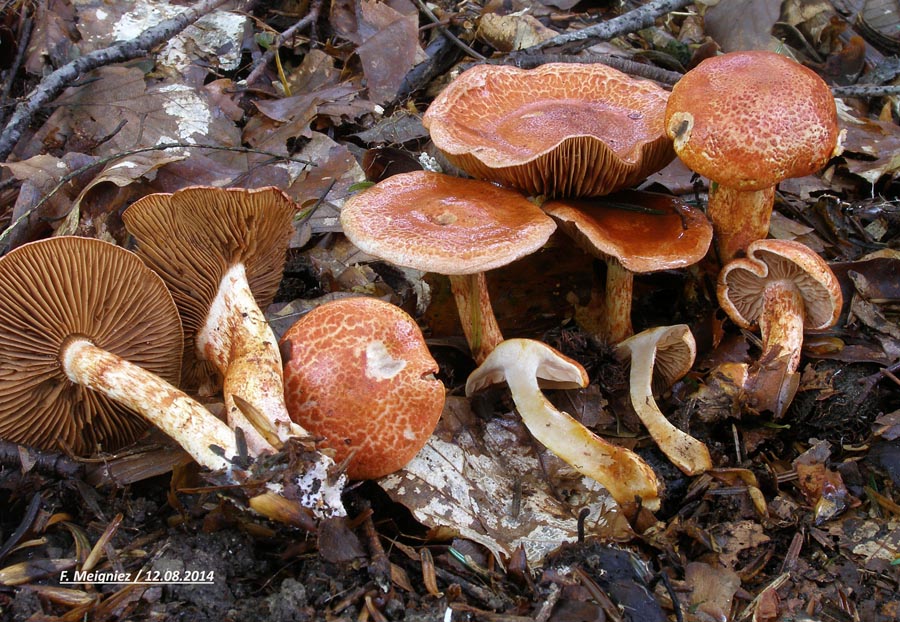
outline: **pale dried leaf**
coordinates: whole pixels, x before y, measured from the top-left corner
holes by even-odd
[[[529,433],[516,415],[482,422],[472,412],[466,399],[450,396],[439,425],[425,447],[406,468],[379,481],[394,500],[407,506],[420,521],[429,526],[451,527],[465,537],[480,543],[498,556],[509,556],[519,546],[523,547],[530,563],[539,564],[548,552],[577,538],[577,514],[582,507],[591,511],[585,525],[585,533],[611,539],[627,537],[630,532],[615,503],[598,483],[570,472],[544,454],[538,454]],[[562,500],[562,489],[568,492],[567,500]]]

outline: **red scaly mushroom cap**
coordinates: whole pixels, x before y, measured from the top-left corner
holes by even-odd
[[[687,73],[674,87],[667,103],[665,119],[666,130],[680,159],[692,170],[724,186],[738,190],[760,190],[774,186],[784,179],[809,175],[821,169],[836,151],[839,133],[834,99],[827,84],[813,71],[786,57],[767,51],[742,51],[709,58]]]
[[[308,313],[287,331],[281,341],[285,364],[285,397],[291,417],[311,433],[324,439],[322,444],[334,450],[337,463],[349,457],[347,475],[352,479],[370,479],[384,476],[405,466],[423,446],[435,427],[442,411],[445,395],[443,384],[433,376],[439,369],[428,350],[421,332],[413,319],[398,307],[374,298],[357,297],[329,302]]]

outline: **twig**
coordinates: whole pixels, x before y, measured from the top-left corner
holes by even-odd
[[[694,0],[654,0],[649,3],[610,20],[576,31],[562,34],[542,42],[534,46],[513,54],[512,56],[539,53],[540,50],[577,41],[582,42],[568,51],[577,51],[603,41],[607,41],[618,36],[636,31],[651,26],[657,17],[681,9],[690,4]]]
[[[539,54],[529,54],[527,55],[517,55],[511,59],[499,61],[504,62],[512,60],[516,67],[525,69],[532,68],[545,64],[561,62],[568,63],[601,63],[633,76],[649,79],[664,84],[673,85],[682,77],[681,73],[671,71],[652,65],[642,63],[610,54],[585,54],[577,56],[567,55]],[[488,59],[488,63],[494,62]]]
[[[117,43],[105,48],[84,55],[61,67],[45,77],[27,99],[18,105],[12,117],[0,136],[0,161],[5,161],[14,148],[37,111],[55,98],[80,75],[101,66],[129,60],[146,54],[154,47],[171,38],[202,16],[225,2],[225,0],[203,0],[173,18],[149,28],[133,39]]]
[[[8,243],[8,239],[17,226],[45,203],[68,182],[91,169],[128,156],[151,151],[156,151],[177,148],[195,148],[213,150],[260,154],[283,160],[300,163],[309,166],[316,166],[313,162],[272,152],[240,147],[232,147],[185,143],[162,143],[157,145],[118,153],[106,156],[70,172],[63,176],[55,186],[34,205],[26,210],[0,234],[0,255],[5,254]]]
[[[832,94],[836,97],[847,97],[870,98],[893,96],[900,95],[900,85],[853,85],[849,86],[842,86],[832,87]]]
[[[449,39],[467,54],[481,61],[485,60],[485,57],[476,51],[467,44],[450,32],[440,20],[422,0],[414,0],[418,7],[440,31],[442,35]]]
[[[450,68],[460,56],[459,48],[448,37],[440,36],[434,38],[426,47],[425,52],[428,58],[411,69],[406,75],[399,88],[393,103],[405,101],[412,93],[422,88],[434,78]]]
[[[84,465],[71,459],[64,455],[59,453],[43,451],[13,443],[8,441],[0,440],[0,465],[28,470],[33,468],[42,473],[55,475],[61,478],[67,478],[82,477],[84,469]],[[26,461],[30,465],[26,468]]]
[[[255,62],[252,70],[245,80],[248,87],[255,83],[263,73],[269,62],[271,62],[278,52],[279,48],[296,35],[301,30],[314,24],[318,20],[324,0],[313,0],[310,4],[307,14],[293,25],[278,35],[263,55]]]
[[[15,79],[23,62],[32,31],[33,23],[33,18],[27,15],[24,19],[19,37],[18,46],[15,58],[7,73],[7,79],[3,87],[2,94],[0,94],[0,106],[2,106],[2,113],[0,113],[0,123],[4,123],[7,117],[6,106],[9,101],[10,96]]]

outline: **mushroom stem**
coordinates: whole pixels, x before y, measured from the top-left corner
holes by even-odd
[[[212,470],[229,469],[231,465],[226,458],[209,449],[214,445],[224,450],[224,456],[233,456],[238,454],[234,432],[199,403],[154,374],[114,354],[94,345],[87,338],[73,338],[64,345],[60,355],[60,361],[64,372],[72,382],[101,393],[141,415],[176,441],[201,465]]]
[[[763,306],[759,320],[763,351],[748,380],[748,392],[756,408],[760,410],[771,410],[777,418],[782,416],[791,402],[799,385],[798,369],[801,356],[805,313],[805,305],[801,293],[794,284],[786,281],[775,281],[767,286],[763,294]]]
[[[667,346],[665,342],[673,339],[690,340],[688,346],[691,351],[691,361],[693,361],[694,342],[693,337],[685,324],[671,327],[658,327],[644,331],[620,344],[618,348],[619,352],[627,350],[630,357],[630,396],[632,405],[636,413],[662,452],[684,473],[692,476],[713,468],[709,451],[706,445],[673,425],[661,412],[653,396],[652,383],[658,350]]]
[[[605,289],[605,298],[603,304],[603,313],[600,317],[601,332],[600,337],[605,342],[615,344],[633,335],[631,316],[634,274],[623,266],[621,262],[610,256],[606,261],[607,271]]]
[[[611,444],[596,435],[566,413],[556,410],[542,393],[538,381],[538,377],[572,387],[587,386],[588,378],[581,366],[542,343],[527,339],[511,339],[503,342],[494,349],[481,366],[470,375],[466,387],[467,396],[485,385],[505,379],[508,385],[517,410],[534,438],[579,472],[598,481],[620,505],[633,504],[639,497],[644,506],[652,510],[659,509],[660,503],[657,478],[651,468],[636,454],[628,449]]]
[[[486,278],[483,272],[464,275],[453,275],[449,277],[452,290],[459,314],[463,330],[476,364],[480,365],[485,359],[504,339],[493,311],[486,282]]]
[[[234,396],[241,397],[268,420],[278,439],[284,441],[293,435],[303,435],[305,431],[292,423],[285,405],[282,372],[282,361],[276,338],[262,311],[257,304],[249,285],[243,263],[237,263],[226,272],[221,281],[216,297],[211,305],[203,329],[197,333],[196,346],[200,357],[213,363],[224,378],[223,391],[229,427],[242,427],[251,455],[272,451],[271,445],[244,414],[235,402]]]
[[[769,225],[774,201],[775,187],[773,186],[759,190],[742,191],[713,182],[710,187],[707,214],[712,223],[720,260],[723,265],[739,255],[744,255],[749,244],[756,240],[768,237]]]

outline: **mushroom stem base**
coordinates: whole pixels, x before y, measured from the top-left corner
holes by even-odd
[[[293,435],[304,435],[305,431],[292,423],[285,405],[282,372],[282,361],[276,338],[262,311],[257,304],[248,282],[244,265],[238,262],[228,270],[221,281],[217,295],[212,304],[203,329],[197,333],[196,344],[200,357],[213,363],[224,378],[223,390],[228,423],[232,428],[242,427],[251,455],[271,452],[273,448],[266,436],[273,435],[282,441]],[[270,428],[270,434],[262,435],[235,402],[234,396],[238,396],[263,416]]]
[[[796,393],[799,383],[798,369],[801,355],[805,309],[803,298],[795,284],[777,281],[766,287],[764,294],[763,307],[759,322],[763,345],[762,355],[752,368],[747,383],[747,391],[753,405],[758,410],[769,410],[779,417],[783,416]]]
[[[201,465],[213,470],[228,469],[231,464],[224,458],[210,450],[213,445],[223,448],[225,456],[234,456],[238,452],[233,431],[199,403],[154,374],[114,354],[95,346],[88,339],[73,339],[63,347],[60,358],[64,372],[71,381],[103,394],[141,415],[177,442]]]
[[[707,213],[712,224],[720,261],[724,264],[738,256],[744,254],[750,242],[768,237],[769,226],[774,199],[775,186],[755,191],[742,191],[713,183],[710,189]]]

